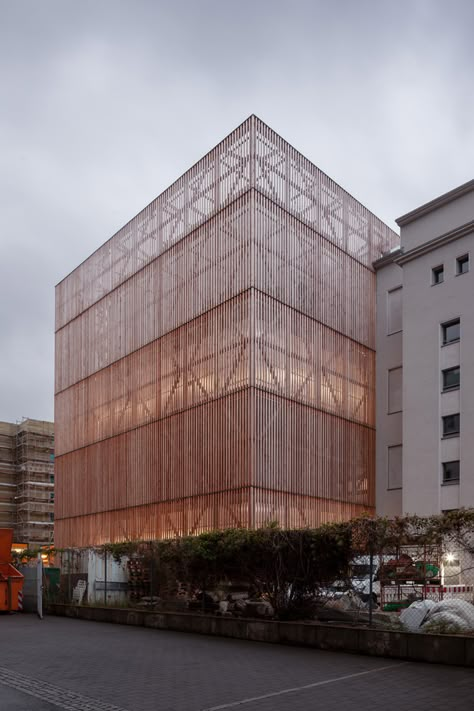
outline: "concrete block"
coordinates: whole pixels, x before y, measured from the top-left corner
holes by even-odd
[[[123,610],[124,615],[123,616],[125,620],[125,624],[130,625],[139,626],[143,626],[144,622],[144,613],[140,611]]]
[[[447,635],[415,634],[407,634],[407,658],[412,660],[453,665],[464,665],[465,661],[465,640],[462,636]]]
[[[187,617],[192,617],[182,613],[164,613],[167,617],[168,625],[168,629],[178,631],[191,631],[191,620]]]
[[[474,637],[465,638],[465,665],[467,666],[474,667]]]
[[[281,643],[303,646],[317,647],[317,631],[318,625],[305,623],[291,622],[278,622],[279,632],[279,639]]]
[[[167,629],[167,616],[163,614],[157,613],[153,613],[149,612],[144,614],[144,626],[156,629]]]
[[[126,610],[110,608],[90,608],[84,607],[85,614],[88,615],[87,619],[92,619],[97,621],[121,624],[126,624]]]
[[[239,639],[247,639],[247,620],[235,618],[226,618],[220,617],[215,619],[215,625],[214,629],[216,635]]]
[[[341,627],[333,627],[321,625],[317,627],[316,646],[321,649],[352,652],[359,652],[358,628]]]
[[[247,639],[257,641],[275,643],[279,641],[279,635],[278,624],[272,621],[247,621]]]
[[[359,629],[359,651],[364,654],[397,658],[406,658],[407,650],[407,637],[406,633],[402,633],[375,629]]]
[[[189,631],[200,634],[205,634],[210,635],[215,634],[215,628],[213,622],[215,618],[209,615],[201,615],[198,614],[194,615],[188,615]]]
[[[82,619],[93,621],[112,621],[111,617],[114,611],[100,608],[96,608],[84,606],[80,608],[78,607],[72,607],[73,610],[76,610],[76,614]]]

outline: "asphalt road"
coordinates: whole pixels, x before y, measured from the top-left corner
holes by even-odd
[[[0,617],[0,711],[53,711],[59,708],[74,711],[250,711],[438,711],[472,711],[474,707],[474,673],[472,669],[413,663],[291,647],[51,617],[41,621],[32,615],[9,615]]]

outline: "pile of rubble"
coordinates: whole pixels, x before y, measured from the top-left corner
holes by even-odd
[[[270,618],[274,616],[274,610],[271,604],[266,600],[250,596],[248,591],[238,591],[232,592],[216,591],[202,593],[202,592],[197,593],[194,600],[189,600],[188,607],[191,610],[199,610],[207,612],[212,612],[223,616],[244,617],[253,617]]]
[[[370,607],[368,597],[354,591],[350,590],[337,597],[326,599],[322,598],[315,611],[315,619],[321,622],[351,624],[361,624],[365,625],[371,622],[375,627],[395,629],[400,627],[397,613],[381,611],[379,605],[372,601],[372,611],[369,610]]]
[[[275,614],[272,605],[265,599],[251,595],[248,591],[234,591],[219,590],[203,592],[199,591],[191,595],[181,593],[173,598],[153,596],[141,596],[140,600],[136,603],[136,607],[147,609],[158,609],[164,611],[193,611],[210,613],[230,617],[245,617],[272,618]]]

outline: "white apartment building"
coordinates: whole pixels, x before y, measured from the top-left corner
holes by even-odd
[[[429,515],[463,507],[474,507],[474,263],[474,179],[399,218],[397,222],[401,229],[401,247],[384,256],[374,264],[377,272],[377,320],[376,421],[377,425],[376,470],[377,474],[376,501],[378,514],[390,516],[407,513]]]

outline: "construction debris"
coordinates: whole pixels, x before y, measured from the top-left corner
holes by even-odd
[[[464,600],[454,599],[448,599],[436,603],[430,600],[416,601],[400,614],[400,620],[404,628],[412,632],[426,632],[465,633],[474,632],[474,605]]]

